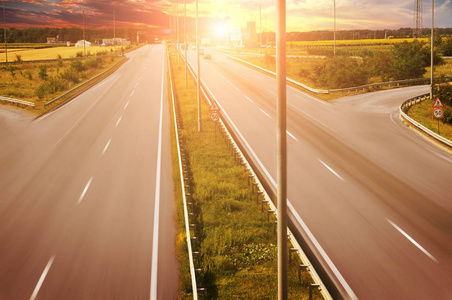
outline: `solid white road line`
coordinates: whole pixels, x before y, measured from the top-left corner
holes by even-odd
[[[345,181],[341,176],[330,167],[321,160],[319,158],[318,161],[322,164],[331,172],[336,176],[343,181]]]
[[[125,110],[128,106],[130,101],[127,101],[127,102],[124,107]]]
[[[103,156],[109,146],[111,141],[111,140],[110,138],[103,150],[102,154]]]
[[[116,128],[122,119],[122,115],[118,120],[115,126]]]
[[[93,179],[93,177],[91,177],[87,183],[81,195],[80,196],[79,201],[78,199],[78,204],[80,204],[84,197],[87,191],[88,190]]]
[[[135,91],[135,89],[131,92],[130,97],[132,97]]]
[[[439,261],[426,250],[418,243],[406,233],[403,230],[390,220],[389,219],[385,219],[396,229],[412,243],[420,250],[432,260],[437,263],[439,263]]]
[[[261,111],[262,112],[268,117],[271,118],[271,116],[263,110],[264,109],[259,108]]]
[[[154,212],[153,239],[152,260],[151,281],[150,300],[157,300],[157,282],[158,260],[158,244],[159,236],[158,238],[159,226],[159,215],[160,193],[161,169],[162,140],[163,116],[163,111],[164,81],[165,77],[164,74],[164,70],[165,56],[163,57],[162,70],[161,97],[160,108],[159,135],[158,142],[158,146],[157,165],[156,174]]]
[[[286,131],[288,135],[296,141],[298,141],[298,139],[292,134],[288,131]]]
[[[52,256],[46,266],[37,284],[33,293],[30,298],[30,300],[32,300],[36,299],[38,293],[42,285],[49,270],[55,258],[55,256]]]
[[[245,98],[252,103],[254,103],[254,101],[252,99],[245,95]]]

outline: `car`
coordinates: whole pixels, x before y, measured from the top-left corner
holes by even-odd
[[[203,58],[205,59],[209,59],[210,60],[211,59],[211,55],[207,53],[208,54],[205,54]]]

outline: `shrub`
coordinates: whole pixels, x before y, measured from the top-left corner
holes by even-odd
[[[84,52],[83,51],[79,51],[76,53],[76,57],[79,58],[84,56]]]
[[[41,79],[43,80],[47,80],[48,75],[47,72],[47,66],[45,65],[39,65],[39,68],[40,70],[38,74]]]
[[[448,83],[445,83],[435,86],[434,94],[434,98],[439,97],[443,104],[448,106],[452,107],[452,85]]]
[[[445,56],[452,56],[452,37],[450,37],[444,41],[441,47],[442,54]]]
[[[100,67],[102,61],[101,58],[96,58],[95,57],[85,60],[84,65],[85,69],[89,69],[96,68]]]
[[[14,61],[18,62],[22,62],[23,60],[22,61],[22,56],[16,53],[15,56],[16,56],[16,60]]]
[[[60,78],[64,79],[65,80],[70,81],[74,83],[78,83],[79,81],[79,74],[75,68],[71,67],[65,70],[60,74]]]
[[[39,99],[43,98],[47,95],[57,93],[55,92],[60,91],[65,90],[66,86],[64,82],[61,78],[57,77],[50,77],[49,80],[41,84],[35,91],[35,92]]]
[[[86,66],[82,63],[82,61],[77,59],[77,60],[72,61],[71,63],[71,67],[75,69],[77,72],[81,72],[85,70],[86,70]]]
[[[63,60],[61,55],[59,54],[57,54],[57,62],[59,67],[62,67],[63,65]]]
[[[361,65],[359,64],[357,59],[344,57],[335,57],[333,58],[327,58],[324,64],[319,66],[314,67],[314,71],[310,78],[319,85],[327,87],[329,89],[336,89],[360,86],[366,84],[368,80],[368,76]]]
[[[26,71],[25,74],[28,78],[30,80],[32,80],[33,79],[32,74],[30,71]]]

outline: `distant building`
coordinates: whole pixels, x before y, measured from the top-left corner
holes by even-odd
[[[91,43],[85,40],[79,40],[75,45],[75,47],[90,47],[91,45]]]
[[[131,42],[125,39],[121,38],[97,38],[95,39],[95,43],[96,45],[107,46],[115,46],[113,45],[120,46],[124,46],[131,45]]]
[[[56,43],[58,42],[58,38],[56,37],[47,37],[47,43]]]

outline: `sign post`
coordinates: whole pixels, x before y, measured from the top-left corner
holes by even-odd
[[[211,111],[210,119],[214,122],[215,122],[215,141],[216,139],[216,133],[217,123],[220,117],[219,114],[220,109],[218,105],[217,105],[215,101],[213,101],[209,109],[209,111]]]
[[[442,109],[444,106],[439,97],[437,97],[433,106],[434,110],[433,113],[435,118],[436,117],[438,121],[438,134],[440,134],[439,124],[439,120],[443,115],[443,111]]]

